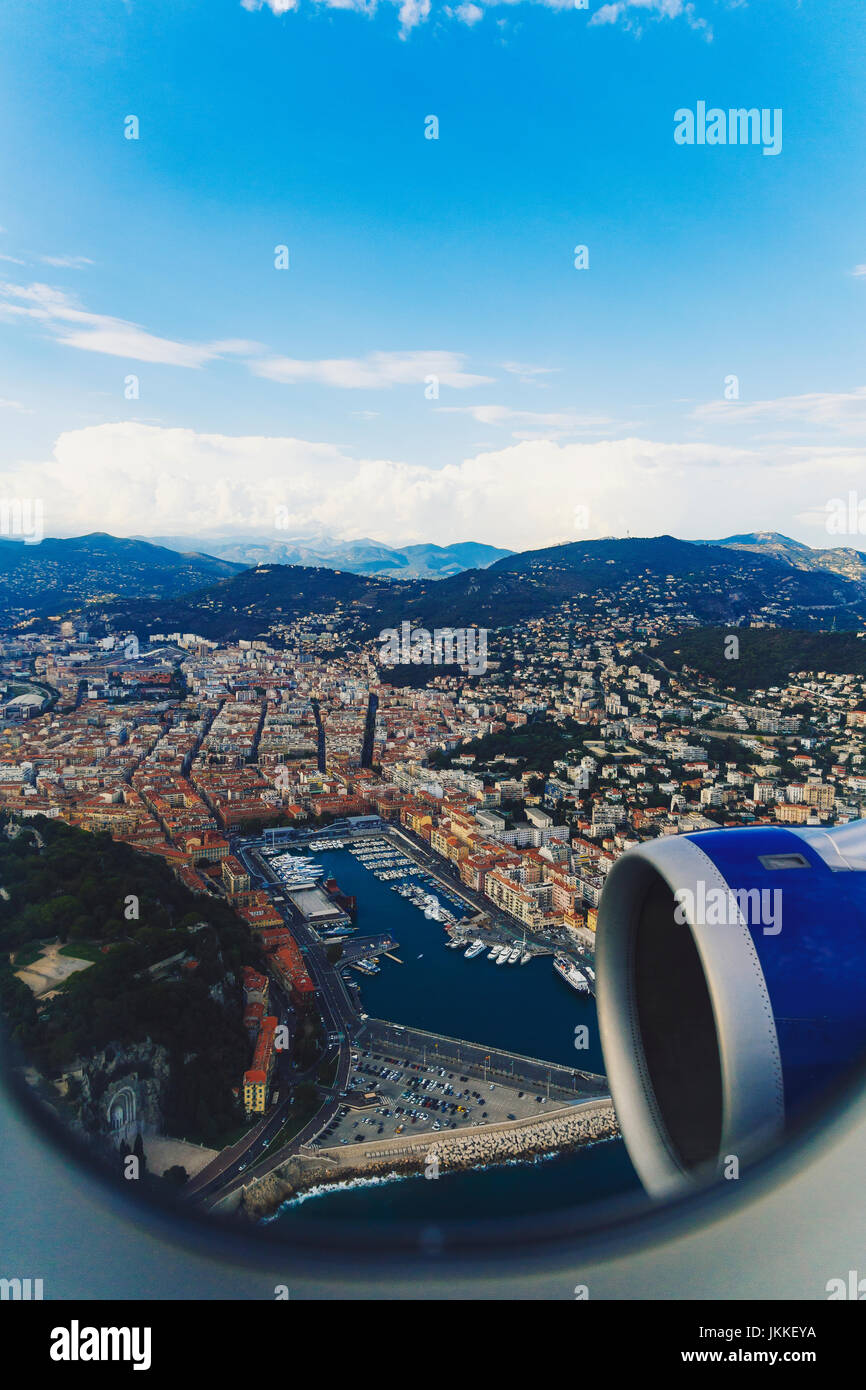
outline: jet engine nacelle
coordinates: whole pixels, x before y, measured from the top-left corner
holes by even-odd
[[[849,1077],[866,1052],[866,820],[833,829],[764,827],[707,831],[649,841],[621,856],[609,873],[600,902],[597,926],[597,1000],[601,1042],[613,1100],[629,1155],[648,1193],[667,1196],[722,1173],[730,1156],[746,1162],[777,1140],[808,1106]]]

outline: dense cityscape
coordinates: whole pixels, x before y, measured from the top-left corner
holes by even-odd
[[[10,854],[63,853],[62,826],[102,847],[99,874],[112,875],[111,854],[134,852],[139,879],[176,883],[183,897],[166,918],[160,886],[151,913],[123,881],[94,914],[93,883],[67,884],[62,905],[19,901],[14,873],[3,890],[4,941],[11,950],[4,994],[41,1097],[101,1154],[134,1153],[194,1202],[258,1219],[306,1189],[377,1173],[418,1172],[432,1156],[454,1172],[521,1155],[570,1152],[618,1133],[601,1073],[565,1065],[557,1047],[508,1050],[510,1037],[424,1032],[425,1017],[403,1017],[397,1033],[367,1012],[364,982],[402,960],[399,918],[364,908],[375,878],[435,927],[435,944],[510,965],[553,960],[578,1029],[593,1035],[594,951],[598,906],[607,875],[624,852],[650,840],[727,826],[839,826],[864,814],[866,687],[859,633],[785,633],[777,604],[763,603],[729,629],[701,624],[692,609],[694,583],[647,571],[620,582],[617,599],[563,600],[554,611],[484,631],[480,668],[441,655],[453,632],[389,651],[384,631],[371,640],[349,605],[260,624],[262,636],[224,641],[193,632],[138,632],[105,622],[98,605],[92,631],[77,613],[1,639],[0,805]],[[218,1064],[187,1041],[185,1067],[164,1014],[171,1000],[136,994],[142,975],[190,1009],[213,1007],[226,1043]],[[783,670],[799,650],[825,652],[828,668]],[[337,1173],[323,1174],[321,1158],[342,1151]],[[517,971],[529,1012],[532,974]],[[345,886],[350,860],[369,876]],[[121,1013],[112,1022],[105,989]]]

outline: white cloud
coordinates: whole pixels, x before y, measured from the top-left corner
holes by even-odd
[[[373,352],[362,358],[304,360],[281,357],[266,358],[250,365],[255,375],[286,384],[309,382],[346,389],[379,389],[399,385],[424,384],[428,377],[436,377],[440,385],[457,389],[462,389],[490,383],[491,378],[463,372],[464,357],[458,353],[436,350],[401,352]]]
[[[694,29],[701,31],[710,39],[711,33],[705,20],[698,17],[692,0],[614,0],[596,11],[588,21],[592,24],[620,24],[636,33],[640,32],[638,16],[642,15],[656,19],[671,19],[682,18]],[[428,19],[431,14],[442,14],[469,26],[475,26],[487,10],[524,3],[524,0],[489,0],[483,5],[467,0],[455,7],[447,5],[434,6],[431,0],[385,0],[397,8],[402,37]],[[242,7],[250,13],[266,9],[278,16],[300,9],[300,0],[240,0]],[[317,5],[334,10],[350,10],[372,15],[378,10],[378,0],[313,0]],[[555,11],[566,10],[588,13],[589,3],[580,4],[577,0],[525,0]]]
[[[61,344],[84,350],[141,361],[196,368],[219,355],[213,347],[183,343],[155,336],[134,323],[81,309],[73,298],[63,291],[41,283],[32,283],[25,286],[0,281],[0,319],[36,321],[43,324]]]
[[[464,355],[442,350],[396,352],[378,351],[361,358],[307,360],[276,356],[260,356],[268,351],[264,344],[244,339],[224,339],[205,344],[188,343],[156,336],[137,323],[85,310],[67,292],[39,282],[24,285],[0,281],[0,321],[41,323],[61,345],[133,360],[198,369],[213,360],[229,356],[244,358],[253,374],[283,384],[310,383],[347,389],[377,389],[400,385],[424,385],[434,376],[440,386],[461,389],[489,384],[493,378],[463,371]]]
[[[457,7],[452,11],[446,11],[446,13],[452,14],[462,22],[470,27],[479,22],[483,17],[484,12],[482,8],[473,3],[463,3]]]
[[[262,9],[265,5],[277,16],[298,8],[299,0],[241,0],[242,8],[252,12]]]
[[[401,0],[398,11],[398,16],[400,23],[401,31],[404,35],[413,28],[428,19],[431,9],[431,0]]]
[[[712,32],[706,20],[698,16],[691,0],[610,0],[593,13],[590,19],[590,25],[618,24],[638,34],[641,32],[641,19],[646,18],[657,20],[682,18],[693,29],[702,33],[707,40],[712,40]]]
[[[609,429],[613,422],[606,416],[582,416],[572,412],[536,412],[516,409],[494,404],[463,407],[445,406],[438,408],[441,413],[460,414],[469,416],[479,424],[511,427],[515,438],[528,437],[518,432],[521,427],[544,431],[549,438],[551,430],[560,435]]]
[[[118,534],[199,534],[206,549],[207,534],[260,532],[273,535],[276,507],[289,507],[291,531],[317,530],[348,539],[367,535],[393,544],[425,539],[444,543],[465,536],[518,549],[545,545],[567,534],[576,506],[589,509],[589,530],[574,532],[574,540],[608,534],[671,534],[711,537],[749,529],[796,530],[798,516],[814,526],[813,544],[827,544],[822,525],[826,500],[860,484],[863,456],[857,449],[748,449],[704,443],[675,444],[631,437],[589,442],[525,441],[481,452],[440,469],[389,459],[355,459],[334,445],[291,438],[235,437],[123,422],[66,432],[59,437],[49,461],[21,464],[0,474],[0,493],[44,498],[46,534],[79,534],[99,528]]]
[[[321,493],[323,475],[337,482],[354,474],[357,466],[333,446],[288,438],[234,437],[197,433],[188,429],[158,427],[122,421],[65,432],[56,441],[52,458],[44,463],[22,465],[0,475],[0,492],[44,498],[47,533],[74,534],[98,528],[120,534],[272,527],[276,505],[290,503],[302,511],[313,509]]]
[[[55,268],[72,268],[79,269],[93,264],[92,260],[83,256],[52,256],[42,255],[36,258],[44,264],[48,265]]]
[[[0,409],[11,410],[20,413],[33,414],[32,410],[21,403],[15,400],[0,398]]]
[[[215,341],[207,346],[214,354],[222,355],[248,357],[267,351],[265,346],[255,341],[242,339],[227,339]]]
[[[703,404],[693,412],[693,417],[714,424],[739,424],[760,422],[804,424],[841,429],[866,426],[866,386],[847,392],[817,392],[752,402],[719,400]]]
[[[851,273],[855,278],[862,278],[866,277],[866,264],[859,264],[854,267]]]
[[[526,378],[532,378],[542,375],[553,374],[561,369],[509,361],[502,364],[504,370],[511,374]]]

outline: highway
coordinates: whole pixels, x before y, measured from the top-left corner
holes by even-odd
[[[267,891],[298,944],[317,992],[316,998],[327,1038],[336,1044],[338,1065],[331,1093],[312,1120],[286,1145],[272,1155],[266,1154],[269,1144],[291,1116],[291,1094],[282,1095],[303,1081],[311,1079],[323,1064],[335,1055],[333,1045],[304,1072],[293,1071],[288,1056],[278,1054],[273,1088],[284,1098],[239,1141],[223,1152],[185,1187],[185,1194],[198,1200],[209,1199],[253,1178],[264,1175],[327,1125],[340,1105],[340,1092],[347,1088],[350,1064],[351,1040],[360,1022],[360,1011],[340,973],[328,962],[324,947],[288,897],[279,878],[244,840],[232,837],[230,851],[242,860],[256,885]],[[271,1008],[284,1021],[291,1009],[278,980],[269,973]]]

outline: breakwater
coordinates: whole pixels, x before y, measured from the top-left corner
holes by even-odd
[[[351,1183],[359,1179],[385,1178],[429,1171],[434,1157],[438,1172],[457,1172],[566,1152],[619,1136],[611,1100],[604,1098],[559,1110],[536,1119],[455,1132],[406,1136],[307,1155],[298,1153],[271,1174],[250,1184],[244,1191],[237,1206],[239,1215],[255,1223],[275,1213],[281,1206],[312,1188],[322,1189]]]

